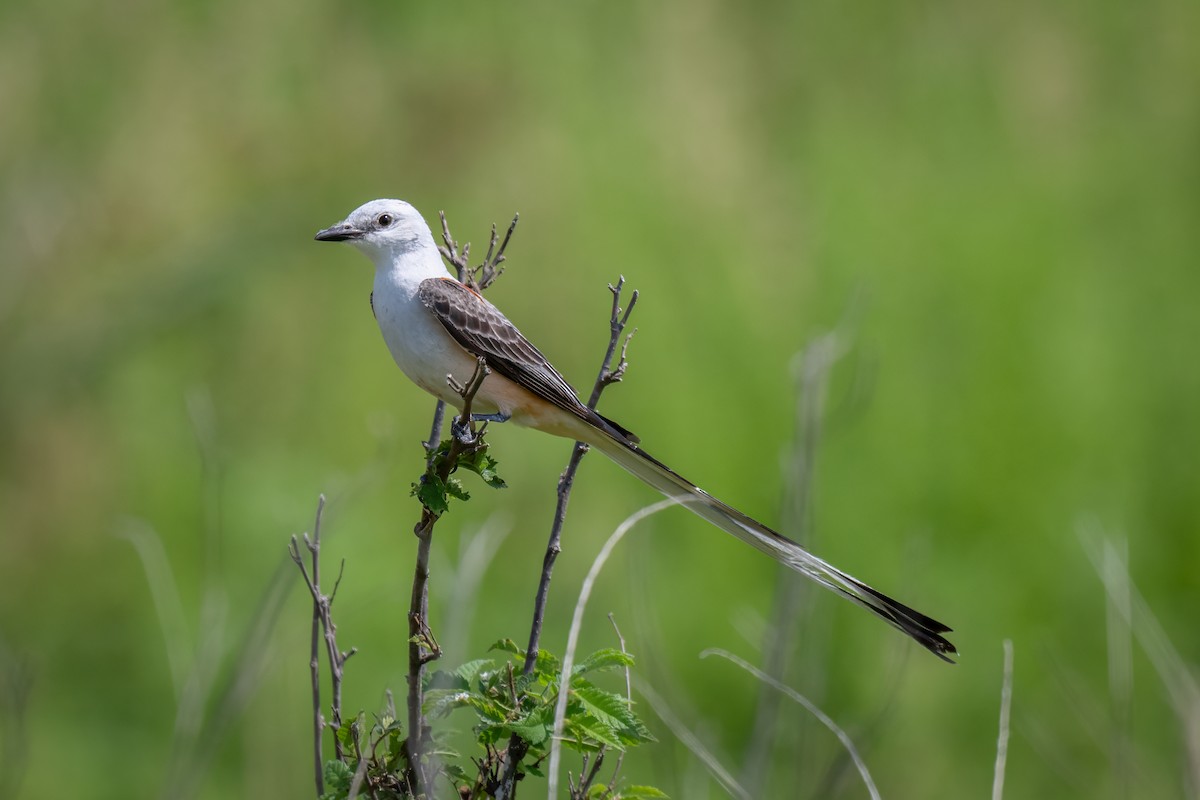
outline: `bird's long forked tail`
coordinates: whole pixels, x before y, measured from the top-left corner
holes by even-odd
[[[820,559],[796,543],[710,495],[621,436],[622,430],[613,424],[617,436],[596,426],[590,443],[626,470],[668,497],[676,499],[694,513],[808,578],[868,610],[906,634],[943,660],[954,663],[948,656],[957,654],[955,646],[941,635],[952,631],[949,627],[893,599]]]

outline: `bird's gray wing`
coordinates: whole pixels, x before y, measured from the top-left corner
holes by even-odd
[[[436,316],[446,330],[462,347],[475,356],[483,356],[491,369],[557,406],[590,422],[595,422],[597,416],[582,403],[570,385],[535,346],[493,305],[462,283],[449,278],[430,278],[422,282],[418,290],[419,301]]]

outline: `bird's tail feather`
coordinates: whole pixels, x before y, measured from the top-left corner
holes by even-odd
[[[896,601],[817,557],[798,544],[708,494],[620,435],[621,429],[614,427],[615,435],[598,427],[591,428],[595,433],[589,442],[622,467],[668,497],[677,499],[690,510],[720,528],[823,586],[870,611],[909,636],[943,660],[953,663],[948,655],[957,653],[955,646],[940,634],[951,632],[949,627]]]

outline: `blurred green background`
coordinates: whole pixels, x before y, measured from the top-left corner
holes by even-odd
[[[713,2],[579,3],[80,2],[0,5],[0,642],[7,783],[21,797],[94,796],[309,797],[308,599],[284,552],[288,536],[310,528],[318,492],[327,493],[326,574],[347,563],[335,610],[342,645],[361,648],[347,668],[346,710],[377,710],[388,687],[402,694],[415,501],[408,496],[433,405],[395,370],[367,308],[371,267],[350,249],[312,243],[312,234],[374,196],[403,197],[480,248],[489,225],[522,213],[506,272],[490,296],[577,386],[589,387],[607,338],[608,283],[622,273],[641,293],[627,381],[606,394],[601,410],[642,435],[646,448],[714,493],[771,524],[787,519],[798,351],[831,328],[851,347],[830,377],[811,510],[813,548],[835,563],[955,627],[962,663],[950,668],[828,593],[809,593],[785,678],[852,733],[885,797],[984,797],[992,784],[1004,638],[1014,640],[1015,686],[1006,793],[1012,798],[1194,795],[1179,714],[1200,725],[1110,611],[1084,542],[1127,541],[1131,574],[1185,664],[1198,661],[1199,471],[1200,54],[1196,3]],[[682,511],[668,511],[631,535],[601,578],[587,621],[584,647],[611,646],[613,610],[645,679],[736,775],[747,766],[759,688],[747,674],[698,652],[719,645],[758,663],[779,577],[771,562]],[[477,492],[438,526],[432,620],[456,664],[504,635],[523,640],[567,442],[499,427],[490,437],[511,489]],[[573,500],[543,644],[560,652],[579,582],[608,532],[654,495],[598,456],[585,461]],[[745,778],[763,796],[865,796],[831,738],[798,707],[779,700],[779,738],[765,772]],[[662,742],[626,761],[625,774],[686,799],[724,794],[643,703]],[[496,550],[473,600],[457,596],[469,541]],[[282,590],[277,619],[258,611]]]

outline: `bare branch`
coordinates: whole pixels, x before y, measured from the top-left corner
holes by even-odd
[[[341,692],[345,662],[358,651],[356,647],[342,652],[336,643],[336,627],[332,618],[332,596],[323,595],[320,588],[320,532],[326,500],[322,494],[319,498],[312,538],[304,533],[303,538],[311,559],[311,574],[305,566],[295,535],[291,539],[288,548],[289,555],[298,567],[313,599],[312,648],[310,662],[313,686],[314,712],[314,754],[318,795],[323,792],[323,780],[320,736],[325,724],[320,712],[319,679],[319,638],[323,632],[331,674],[331,723],[335,731],[341,728],[342,719]],[[335,756],[340,760],[343,755],[341,742],[334,736]],[[335,594],[342,577],[344,560],[334,588]]]
[[[492,226],[488,250],[483,263],[471,268],[469,258],[471,245],[468,241],[460,247],[451,235],[445,213],[441,211],[439,215],[442,225],[442,235],[444,244],[438,247],[439,252],[448,263],[455,268],[459,281],[477,291],[485,290],[504,272],[500,265],[506,260],[505,252],[519,220],[519,214],[515,214],[501,243],[494,223]]]
[[[535,606],[524,670],[525,675],[531,674],[536,662],[552,570],[560,548],[561,533],[574,480],[580,462],[589,447],[581,442],[576,442],[566,469],[561,475],[557,491],[558,501],[544,559],[542,574],[535,599]],[[618,344],[638,295],[634,292],[629,306],[621,316],[620,297],[625,282],[622,275],[615,286],[608,284],[613,297],[610,319],[610,339],[588,402],[588,407],[594,410],[604,389],[614,381],[610,367]],[[624,353],[618,370],[622,376],[626,368]]]
[[[443,258],[456,268],[458,281],[467,283],[470,272],[469,263],[466,258],[469,252],[469,242],[462,251],[450,233],[445,211],[439,211],[439,215],[442,225],[442,231],[444,246],[439,246],[438,249]]]
[[[531,675],[536,664],[549,589],[554,564],[561,549],[561,533],[576,473],[583,457],[589,449],[585,443],[576,441],[566,468],[560,477],[557,488],[557,504],[543,561],[543,567],[536,594],[531,630],[523,670],[524,675]],[[610,319],[610,339],[588,402],[588,407],[595,410],[604,388],[623,377],[626,367],[623,348],[621,362],[615,371],[610,370],[613,357],[638,296],[635,290],[628,307],[621,315],[620,299],[625,280],[621,275],[615,287],[609,284],[612,300]],[[505,757],[501,788],[497,795],[501,800],[512,797],[517,777],[517,766],[527,751],[528,745],[514,734],[510,739]],[[516,224],[515,217],[509,235]]]

